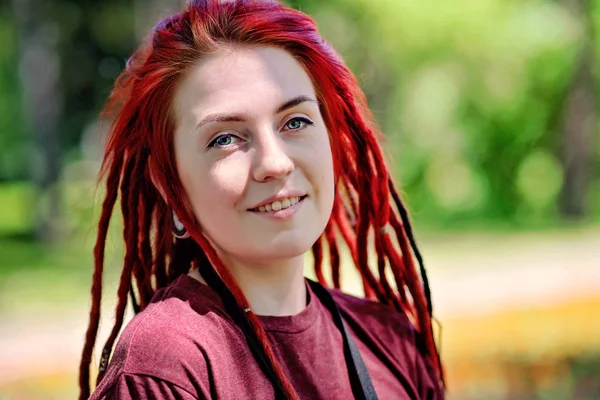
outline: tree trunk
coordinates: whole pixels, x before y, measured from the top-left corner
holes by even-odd
[[[576,0],[571,3],[576,10],[584,30],[579,59],[572,85],[566,100],[563,112],[563,132],[562,155],[564,174],[564,178],[560,201],[560,212],[563,217],[571,219],[579,219],[585,216],[587,211],[586,201],[590,180],[592,155],[594,136],[596,129],[595,106],[595,84],[593,75],[594,63],[594,39],[591,0]]]
[[[19,68],[23,97],[24,116],[28,119],[28,127],[31,133],[30,172],[31,178],[37,190],[33,214],[36,240],[46,242],[56,238],[60,206],[60,192],[58,185],[61,163],[61,152],[57,129],[62,99],[59,87],[59,73],[60,61],[56,49],[59,32],[56,23],[46,20],[48,2],[42,3],[31,0],[13,0],[12,4],[18,28],[20,44]]]

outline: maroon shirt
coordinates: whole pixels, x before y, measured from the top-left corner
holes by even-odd
[[[92,395],[92,400],[107,399],[273,399],[275,395],[273,387],[256,362],[241,331],[226,313],[222,301],[211,288],[184,274],[170,286],[157,292],[150,305],[127,325],[120,338],[104,379]],[[367,367],[379,399],[443,399],[443,393],[436,382],[430,363],[419,352],[415,343],[415,330],[405,315],[380,304],[331,290]],[[302,399],[336,399],[347,400],[353,397],[344,355],[342,337],[328,310],[309,289],[309,302],[306,308],[297,315],[280,317],[260,316],[277,356],[293,386]]]

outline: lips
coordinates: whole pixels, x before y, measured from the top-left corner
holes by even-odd
[[[288,195],[280,196],[275,196],[262,202],[258,205],[248,210],[250,211],[257,212],[264,212],[279,211],[291,207],[304,199],[308,195],[298,194],[300,195],[293,194]]]

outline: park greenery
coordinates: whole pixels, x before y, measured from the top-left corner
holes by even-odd
[[[339,51],[358,78],[383,133],[387,156],[416,219],[435,228],[489,225],[527,227],[549,226],[565,220],[591,220],[600,215],[600,147],[594,100],[596,42],[593,37],[597,16],[594,5],[583,2],[472,0],[418,2],[398,0],[296,0],[289,3],[314,16],[324,37]],[[31,217],[20,226],[40,230],[40,219],[60,220],[64,201],[61,191],[53,189],[74,162],[101,154],[98,148],[89,151],[90,133],[113,81],[137,43],[160,17],[180,7],[177,1],[158,0],[125,2],[114,0],[87,3],[71,0],[54,0],[27,7],[28,2],[3,3],[0,20],[0,168],[1,196],[17,196],[21,211],[10,216],[27,214]],[[99,147],[101,142],[92,140],[93,146]]]

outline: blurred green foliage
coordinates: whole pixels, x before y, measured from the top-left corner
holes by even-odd
[[[496,0],[442,2],[333,0],[324,5],[318,1],[296,1],[295,5],[314,15],[322,32],[342,54],[349,65],[356,72],[383,131],[387,136],[387,149],[395,166],[395,172],[417,218],[442,225],[470,223],[480,220],[502,222],[524,226],[539,226],[558,219],[558,199],[563,182],[563,167],[560,157],[562,136],[561,113],[577,67],[584,32],[578,17],[561,3],[543,1],[507,2]],[[596,140],[593,165],[594,183],[588,193],[588,203],[592,208],[591,214],[598,216],[600,199],[598,188],[600,148]]]
[[[0,179],[22,179],[26,177],[27,170],[26,157],[27,152],[26,147],[28,142],[26,132],[22,125],[21,108],[21,99],[18,75],[18,54],[16,26],[7,9],[7,4],[3,3],[0,6],[0,149]]]
[[[585,34],[579,15],[567,7],[567,3],[533,0],[515,3],[498,0],[470,0],[417,2],[406,0],[289,0],[290,4],[314,16],[324,37],[332,43],[357,75],[385,137],[386,152],[415,218],[436,227],[456,227],[494,222],[501,226],[536,227],[555,224],[560,218],[558,202],[565,175],[561,154],[563,136],[562,117],[564,104],[576,72]],[[153,18],[164,15],[178,2],[156,0],[146,2],[51,0],[41,5],[60,60],[60,84],[58,98],[62,103],[60,120],[57,128],[65,165],[82,158],[80,141],[84,132],[92,125],[116,75],[123,68],[139,37],[151,27],[155,20],[139,21],[139,9],[151,8],[157,11]],[[18,27],[11,15],[10,4],[0,5],[0,167],[0,181],[29,180],[31,168],[30,133],[18,78],[20,53]],[[591,184],[586,192],[589,217],[600,217],[600,140],[592,140]],[[593,21],[597,25],[600,13],[594,12]]]

